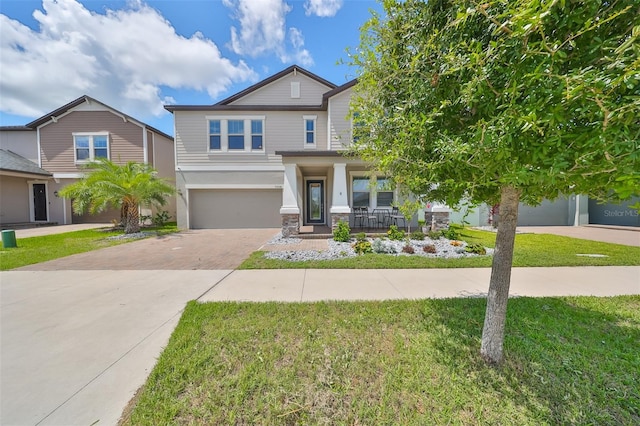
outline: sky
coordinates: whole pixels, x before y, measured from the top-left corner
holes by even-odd
[[[173,136],[173,116],[162,107],[167,104],[190,105],[209,105],[232,95],[294,64],[298,65],[338,85],[354,79],[357,70],[349,66],[347,49],[355,50],[359,44],[360,28],[371,16],[371,10],[381,11],[381,6],[373,0],[59,0],[1,0],[0,5],[0,126],[23,125],[83,95],[87,95]]]

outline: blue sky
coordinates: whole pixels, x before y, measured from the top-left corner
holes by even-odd
[[[85,94],[97,99],[169,134],[173,134],[172,116],[162,108],[163,104],[212,104],[245,88],[293,64],[297,64],[338,85],[355,78],[356,70],[338,62],[347,59],[346,48],[354,49],[359,45],[360,28],[380,6],[375,0],[149,0],[107,1],[103,0],[3,0],[0,4],[0,126],[25,124]]]

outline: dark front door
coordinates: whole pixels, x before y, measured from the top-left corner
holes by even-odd
[[[306,222],[309,224],[325,224],[324,203],[324,181],[320,180],[308,180],[306,186]]]
[[[47,213],[46,190],[46,185],[34,183],[32,186],[33,188],[33,195],[34,217],[35,221],[47,221]]]

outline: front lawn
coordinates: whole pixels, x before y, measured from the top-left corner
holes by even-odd
[[[640,266],[640,247],[634,247],[546,234],[517,234],[514,252],[513,266],[518,267],[596,266]],[[492,258],[488,256],[453,259],[431,258],[404,255],[394,256],[382,254],[368,254],[352,258],[345,258],[333,260],[291,262],[291,261],[264,258],[264,252],[259,251],[254,253],[240,265],[239,269],[289,269],[293,268],[326,269],[379,269],[436,268],[491,267]],[[496,234],[492,232],[474,230],[465,228],[461,230],[460,239],[470,243],[479,243],[487,247],[494,247]],[[607,257],[598,257],[578,256],[578,254],[599,254]]]
[[[189,424],[249,424],[272,425],[316,424],[372,425],[383,424],[419,425],[462,424],[466,425],[615,424],[640,424],[640,358],[637,351],[640,340],[640,295],[609,298],[577,297],[553,298],[516,298],[509,301],[504,364],[497,368],[487,367],[478,355],[486,300],[464,299],[371,302],[271,303],[189,303],[168,345],[139,395],[133,411],[126,411],[125,425]]]
[[[123,234],[123,230],[117,231],[98,229],[90,229],[65,233],[17,239],[17,248],[0,248],[0,270],[8,270],[28,265],[34,264],[67,256],[99,249],[128,242],[135,241],[135,239],[106,239],[110,237]],[[142,228],[141,231],[162,234],[177,232],[177,227],[175,222],[159,227]]]

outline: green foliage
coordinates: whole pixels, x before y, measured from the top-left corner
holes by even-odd
[[[442,232],[440,231],[429,231],[427,234],[427,235],[430,239],[435,240],[439,239],[442,236]]]
[[[157,177],[157,172],[147,164],[131,162],[121,165],[115,163],[103,158],[98,161],[89,163],[86,167],[87,174],[78,181],[66,186],[60,190],[60,196],[73,199],[73,209],[75,213],[81,214],[87,211],[92,214],[98,213],[110,208],[120,209],[126,233],[138,232],[140,228],[140,223],[138,210],[141,205],[152,205],[161,206],[167,203],[165,198],[175,193],[175,188],[164,180]]]
[[[471,243],[473,244],[468,244],[465,248],[465,252],[472,253],[482,255],[486,255],[486,248],[480,244],[476,243]]]
[[[392,224],[387,232],[388,239],[398,241],[405,239],[405,231],[403,230],[399,230],[397,226]]]
[[[357,242],[366,241],[366,234],[363,232],[358,232],[355,237]]]
[[[388,425],[637,425],[640,403],[638,388],[640,325],[640,297],[634,296],[609,297],[516,298],[511,301],[506,361],[499,370],[484,365],[476,351],[487,301],[483,298],[295,303],[190,302],[141,391],[130,417],[123,419],[123,425],[242,424],[279,425],[322,425],[333,424]]]
[[[373,251],[371,242],[364,240],[358,240],[353,246],[355,252],[359,255],[370,253],[374,252]]]
[[[449,226],[446,230],[442,230],[441,233],[442,236],[450,240],[458,240],[460,237],[460,233],[459,233],[457,228],[453,226]]]
[[[416,230],[418,231],[413,231],[410,235],[410,239],[412,240],[416,240],[420,241],[424,240],[425,236],[425,235],[422,231]]]
[[[350,228],[348,224],[344,221],[340,220],[337,225],[333,232],[333,237],[334,241],[341,242],[348,242],[350,239]]]
[[[400,1],[385,0],[383,16],[376,15],[362,28],[361,45],[351,54],[352,64],[361,70],[351,111],[359,117],[353,151],[398,183],[425,197],[452,205],[463,199],[497,204],[501,187],[516,187],[525,203],[537,204],[544,198],[555,199],[559,194],[579,193],[602,199],[627,198],[640,192],[640,121],[636,118],[640,107],[640,15],[636,0],[567,2],[563,1],[506,0],[476,3],[460,0],[446,2],[414,0]]]
[[[171,216],[168,211],[164,210],[159,212],[158,212],[154,215],[152,219],[152,224],[153,222],[154,226],[161,227],[165,225],[171,218]]]

